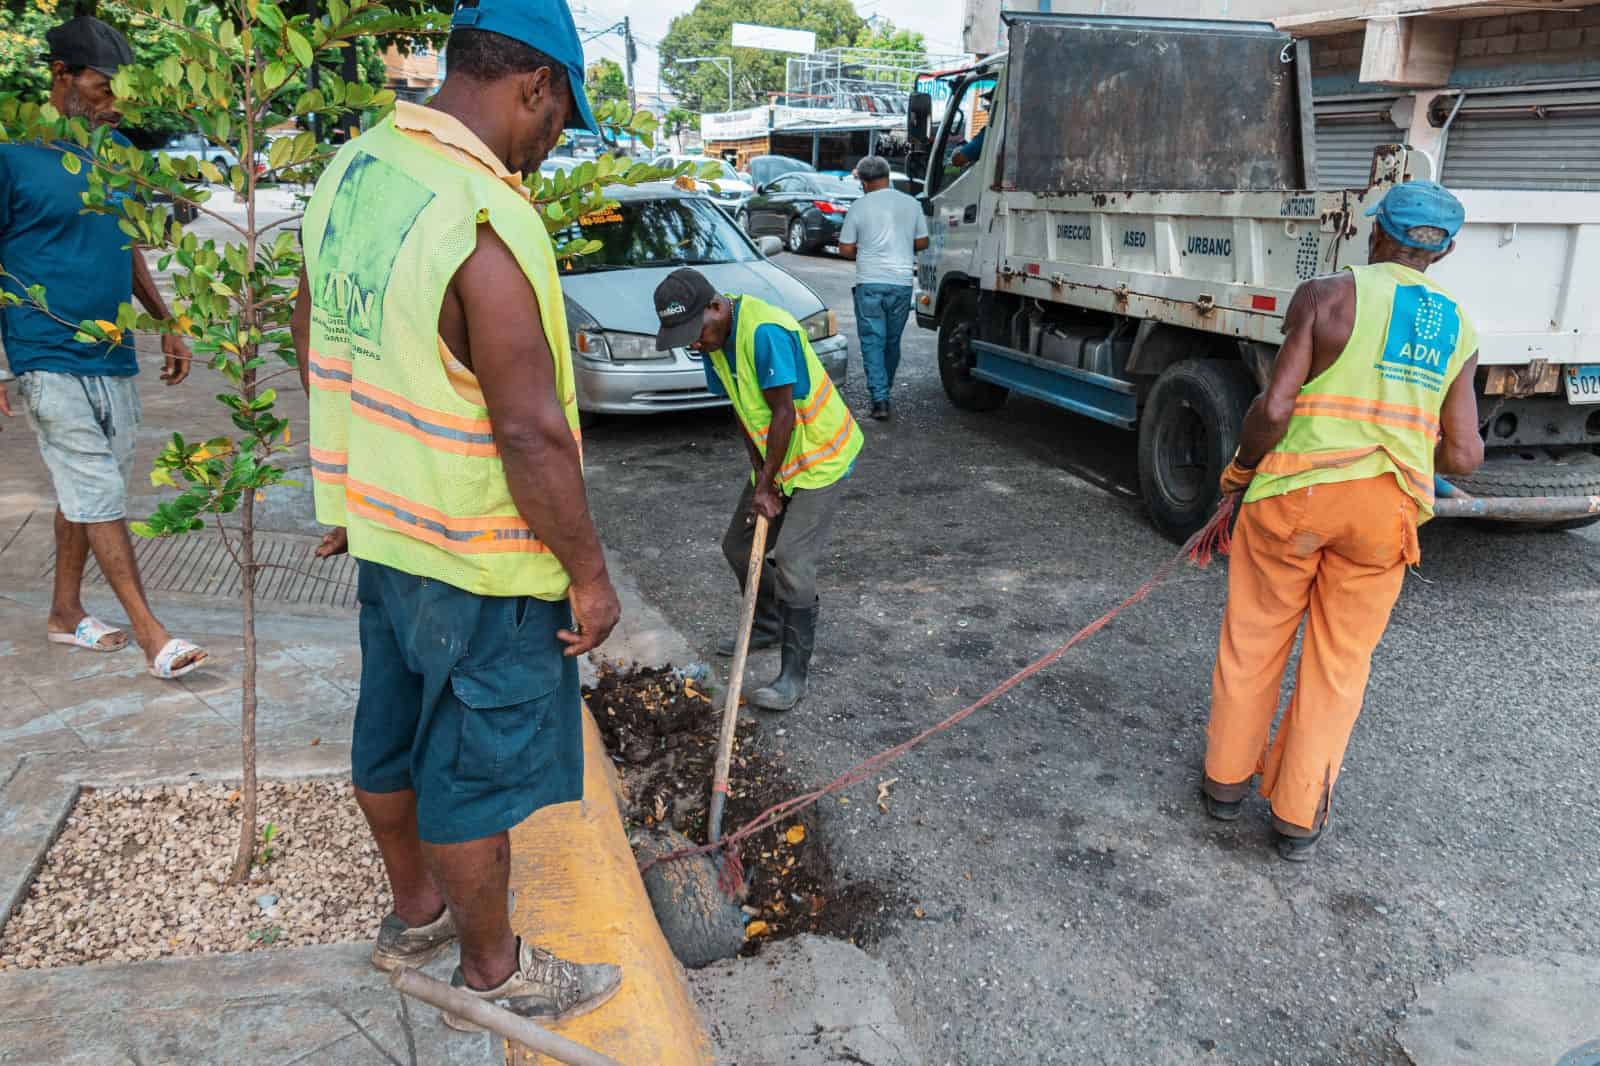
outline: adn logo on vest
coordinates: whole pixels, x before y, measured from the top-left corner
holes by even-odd
[[[1460,317],[1456,304],[1438,292],[1421,285],[1403,285],[1395,288],[1388,330],[1379,367],[1385,376],[1439,392],[1443,387],[1460,335]]]

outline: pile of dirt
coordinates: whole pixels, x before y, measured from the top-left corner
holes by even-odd
[[[618,771],[624,797],[624,816],[630,827],[670,826],[697,842],[705,842],[709,795],[716,757],[721,706],[715,694],[667,666],[623,669],[607,664],[584,694]],[[873,883],[840,883],[813,810],[807,810],[745,842],[741,852],[746,878],[745,913],[750,916],[745,954],[755,953],[761,942],[809,932],[871,945],[895,910],[893,895]],[[808,790],[784,763],[784,751],[772,745],[757,722],[743,717],[738,724],[723,831],[730,833],[775,804]]]
[[[23,899],[0,934],[0,971],[51,967],[101,961],[121,962],[263,948],[363,941],[373,938],[388,905],[388,888],[380,858],[347,781],[266,781],[259,784],[261,843],[256,864],[244,885],[226,883],[237,843],[240,795],[236,784],[214,783],[84,790]]]

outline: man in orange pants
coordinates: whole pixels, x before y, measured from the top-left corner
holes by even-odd
[[[1237,819],[1254,774],[1271,803],[1280,856],[1291,861],[1307,861],[1327,827],[1331,795],[1367,684],[1371,659],[1401,588],[1405,566],[1419,561],[1416,528],[1432,515],[1434,472],[1469,474],[1483,459],[1473,382],[1477,356],[1476,331],[1453,299],[1422,272],[1451,251],[1465,213],[1455,197],[1434,182],[1412,182],[1393,188],[1376,208],[1368,265],[1306,282],[1296,292],[1284,319],[1285,336],[1268,386],[1247,413],[1237,455],[1222,477],[1223,494],[1244,493],[1231,551],[1228,599],[1214,675],[1203,794],[1210,815],[1225,820]],[[1302,619],[1306,622],[1301,661],[1290,705],[1269,747],[1283,673]]]

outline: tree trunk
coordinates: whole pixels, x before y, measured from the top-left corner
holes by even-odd
[[[249,874],[254,855],[257,815],[256,746],[257,677],[257,649],[255,623],[255,596],[257,572],[254,555],[254,492],[244,493],[241,516],[240,559],[242,567],[243,665],[240,726],[243,770],[240,834],[238,848],[229,880],[233,884],[243,883]]]

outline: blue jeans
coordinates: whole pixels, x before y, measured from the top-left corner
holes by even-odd
[[[901,341],[905,325],[911,311],[912,289],[909,285],[866,284],[856,286],[853,290],[858,336],[870,396],[873,403],[888,403],[901,356]]]

